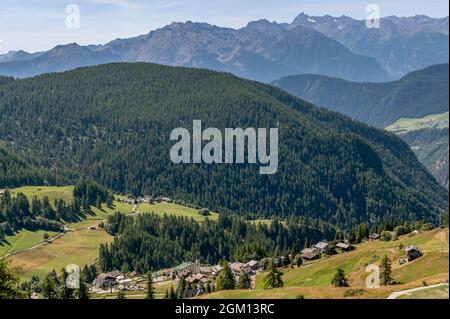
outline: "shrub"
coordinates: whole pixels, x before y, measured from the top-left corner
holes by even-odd
[[[365,292],[365,290],[363,289],[349,289],[344,292],[344,297],[348,297],[355,296],[363,295]]]
[[[423,231],[429,231],[433,229],[433,228],[432,224],[428,223],[426,223],[422,225],[420,230]]]
[[[399,226],[398,226],[394,228],[394,233],[395,231],[397,235],[400,236],[404,235],[410,232],[410,230],[405,226],[401,225]]]
[[[382,233],[381,231],[381,238],[379,238],[383,241],[391,241],[392,239],[392,235],[391,233],[387,231],[383,231]]]

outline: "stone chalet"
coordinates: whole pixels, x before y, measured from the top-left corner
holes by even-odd
[[[325,254],[328,253],[329,249],[329,244],[326,242],[323,241],[318,243],[314,246],[315,249],[321,253]]]
[[[107,273],[103,273],[97,276],[98,277],[94,280],[94,284],[97,288],[101,289],[105,289],[112,288],[116,283],[118,279],[119,278],[123,278],[123,275],[118,271],[114,271]]]
[[[408,259],[408,261],[411,261],[416,259],[422,256],[422,252],[418,247],[411,245],[405,248],[406,251]]]
[[[354,246],[351,245],[346,243],[340,242],[336,244],[336,250],[340,251],[341,252],[345,252],[349,251],[354,250]]]
[[[317,259],[320,257],[320,253],[314,248],[306,248],[301,251],[301,255],[302,259],[307,260],[312,260]]]

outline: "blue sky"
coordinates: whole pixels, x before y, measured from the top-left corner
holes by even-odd
[[[322,15],[327,14],[339,16],[343,14],[361,19],[366,17],[365,6],[370,3],[379,4],[382,16],[392,15],[405,16],[424,14],[436,17],[448,16],[449,6],[447,0],[343,0],[198,0],[33,0],[0,0],[0,53],[21,49],[32,52],[49,49],[58,44],[76,42],[80,44],[105,43],[116,38],[124,38],[143,34],[176,21],[189,21],[206,22],[217,25],[238,28],[246,25],[249,21],[265,18],[279,22],[290,22],[302,11],[311,15]],[[80,9],[80,29],[68,29],[65,25],[66,14],[65,9],[68,4],[77,4]]]

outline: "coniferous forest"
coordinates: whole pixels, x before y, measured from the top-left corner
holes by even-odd
[[[71,174],[62,174],[68,179],[73,175],[87,176],[115,192],[122,193],[159,195],[163,194],[220,212],[233,212],[249,218],[301,216],[325,221],[342,229],[348,229],[361,222],[380,223],[387,218],[394,220],[424,220],[436,222],[439,209],[446,208],[448,201],[447,194],[417,160],[406,144],[396,137],[333,112],[317,108],[274,87],[241,79],[225,73],[138,63],[101,65],[58,74],[49,74],[30,79],[7,81],[0,85],[0,139],[22,157],[23,161],[34,167],[44,167],[52,172],[65,171]],[[243,127],[278,127],[280,132],[279,173],[272,175],[259,175],[257,165],[246,164],[232,165],[226,164],[208,165],[204,164],[176,165],[170,162],[169,151],[173,143],[169,139],[170,131],[178,126],[191,130],[193,119],[200,119],[205,127]]]
[[[283,262],[287,265],[299,254],[303,248],[309,247],[314,243],[326,239],[333,243],[346,238],[352,243],[359,243],[363,240],[368,240],[370,232],[386,230],[394,230],[400,234],[406,233],[421,227],[421,223],[411,222],[404,222],[398,223],[387,220],[378,225],[361,224],[343,233],[328,223],[301,217],[292,217],[284,221],[276,219],[271,224],[252,224],[233,214],[221,214],[217,223],[207,220],[200,224],[190,218],[170,216],[160,216],[153,214],[142,214],[134,218],[116,211],[103,226],[106,231],[115,236],[113,243],[100,246],[99,262],[102,271],[109,271],[124,268],[142,273],[168,268],[187,260],[198,260],[202,263],[214,265],[224,260],[233,261],[247,262],[253,259],[260,260],[267,258],[283,257]]]

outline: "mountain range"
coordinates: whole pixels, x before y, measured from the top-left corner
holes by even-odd
[[[320,109],[273,86],[246,80],[224,73],[188,68],[171,67],[144,63],[116,63],[6,82],[0,86],[0,140],[33,167],[45,167],[55,173],[64,170],[88,176],[117,192],[136,195],[151,194],[157,196],[162,194],[220,212],[232,211],[251,218],[260,218],[298,216],[323,220],[346,230],[363,221],[381,223],[387,220],[405,220],[420,219],[436,221],[439,210],[448,206],[447,193],[417,160],[407,144],[395,136],[331,111]],[[228,127],[279,127],[279,171],[273,175],[259,175],[259,165],[192,164],[176,165],[170,161],[170,132],[176,127],[192,128],[193,119],[201,119],[203,127],[215,127],[221,130]]]
[[[23,78],[50,72],[58,72],[81,67],[113,62],[149,62],[174,66],[205,68],[213,70],[230,72],[238,76],[264,82],[270,82],[287,75],[304,74],[319,74],[354,81],[382,82],[394,79],[410,71],[433,64],[448,62],[448,18],[438,19],[421,16],[406,18],[390,17],[381,19],[381,29],[367,29],[362,21],[358,21],[344,16],[339,18],[329,17],[310,17],[301,13],[291,24],[271,22],[264,20],[255,21],[240,29],[224,28],[204,23],[173,23],[144,35],[128,39],[117,39],[104,45],[91,45],[82,47],[76,44],[58,46],[48,51],[31,54],[19,51],[0,56],[0,74]]]
[[[365,20],[356,20],[346,16],[334,17],[328,15],[320,17],[307,15],[302,12],[293,22],[291,26],[302,26],[316,30],[338,41],[356,54],[372,57],[377,60],[386,71],[396,78],[400,77],[412,71],[424,68],[430,65],[448,62],[449,50],[449,17],[441,18],[433,18],[422,15],[407,17],[388,16],[380,19],[380,28],[367,28]]]

